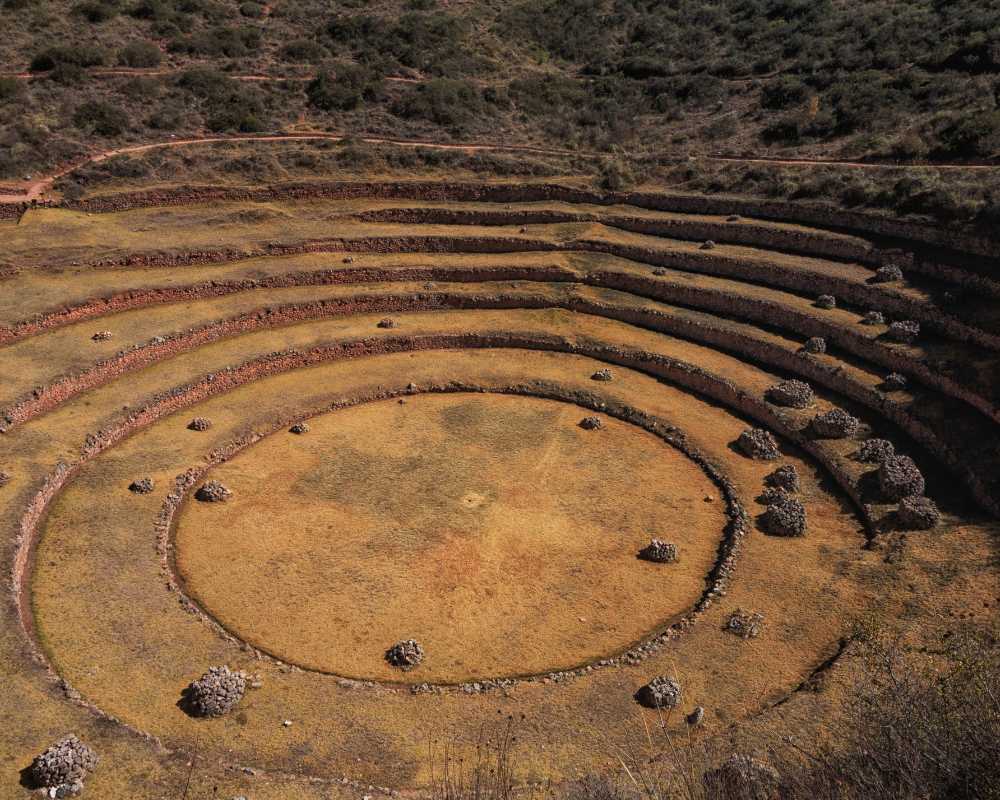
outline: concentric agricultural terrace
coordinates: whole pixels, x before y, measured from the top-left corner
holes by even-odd
[[[520,716],[528,776],[564,778],[596,764],[655,718],[680,731],[697,705],[706,710],[697,735],[713,736],[783,714],[784,725],[817,726],[824,696],[802,691],[823,671],[836,671],[853,621],[871,611],[890,617],[984,613],[997,599],[976,592],[994,580],[991,518],[1000,512],[997,274],[988,243],[926,229],[776,205],[643,193],[612,196],[551,184],[402,182],[140,192],[9,211],[0,225],[0,335],[3,569],[11,580],[0,632],[2,796],[17,796],[35,754],[72,732],[101,758],[86,787],[96,797],[229,796],[310,798],[426,785],[429,740],[470,741],[496,713]],[[221,665],[247,674],[221,706],[191,707],[191,683]],[[674,713],[642,708],[639,689],[657,677],[672,678],[682,690]],[[937,583],[900,569],[906,558],[952,570]]]

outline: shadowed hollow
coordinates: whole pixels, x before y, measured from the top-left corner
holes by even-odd
[[[234,492],[225,504],[187,503],[176,528],[177,566],[189,593],[234,634],[282,660],[312,669],[364,679],[447,682],[552,671],[586,663],[613,654],[657,630],[696,602],[712,564],[725,521],[722,501],[704,502],[718,490],[695,464],[651,433],[606,416],[602,431],[582,431],[578,421],[592,412],[570,404],[537,398],[451,393],[372,403],[315,417],[304,436],[279,432],[210,472]],[[413,637],[427,651],[423,664],[406,674],[389,667],[382,654],[395,641]],[[639,560],[635,554],[654,536],[679,545],[680,563],[660,566]]]

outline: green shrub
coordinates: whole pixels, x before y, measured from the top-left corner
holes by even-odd
[[[55,69],[59,64],[67,64],[82,67],[89,67],[100,66],[106,63],[107,56],[106,51],[99,47],[90,45],[83,45],[71,46],[67,45],[50,47],[34,56],[29,67],[31,71],[47,71]]]
[[[324,111],[343,111],[355,109],[366,99],[373,99],[377,94],[381,81],[366,67],[343,64],[336,66],[334,75],[321,73],[309,83],[306,89],[309,105]]]
[[[281,57],[287,61],[302,63],[315,63],[323,60],[327,55],[327,50],[320,43],[306,39],[295,39],[285,44],[280,51]]]
[[[763,87],[761,102],[762,107],[773,110],[778,110],[801,105],[806,101],[810,94],[809,89],[800,79],[793,77],[783,77],[769,82]]]
[[[481,115],[485,109],[485,104],[481,95],[474,85],[464,81],[438,78],[415,87],[392,105],[392,112],[400,117],[423,119],[443,127],[462,128]]]
[[[263,17],[265,13],[265,8],[262,4],[255,2],[245,2],[240,5],[239,10],[241,15],[247,18],[258,19]]]
[[[152,68],[160,65],[162,58],[161,50],[154,44],[150,42],[140,40],[129,43],[119,51],[119,64],[134,68]]]
[[[118,15],[119,11],[116,3],[103,0],[84,0],[84,2],[78,3],[73,9],[74,12],[82,16],[90,22],[95,24],[107,21]]]
[[[87,101],[77,108],[73,116],[73,122],[80,129],[99,136],[112,137],[120,135],[127,130],[129,123],[129,115],[119,107],[100,101]]]
[[[6,102],[16,98],[21,93],[21,82],[15,78],[11,77],[0,77],[0,102]]]
[[[243,57],[259,49],[261,42],[261,33],[256,27],[216,27],[198,33],[173,39],[168,46],[172,52],[182,52],[194,55],[234,58]]]

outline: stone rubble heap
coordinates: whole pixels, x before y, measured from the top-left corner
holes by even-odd
[[[765,477],[764,482],[767,487],[778,488],[782,489],[788,492],[798,492],[800,489],[800,479],[795,465],[783,465]]]
[[[930,530],[939,524],[941,516],[936,504],[929,498],[922,496],[907,496],[900,501],[897,511],[897,520],[901,528],[908,530]]]
[[[774,460],[780,457],[780,452],[776,441],[773,435],[765,429],[755,428],[745,430],[741,433],[736,442],[737,448],[748,457],[759,460]]]
[[[896,455],[883,460],[878,471],[878,478],[880,490],[886,499],[898,501],[906,497],[923,495],[925,488],[925,481],[918,467],[910,457],[903,455]]]
[[[386,661],[393,666],[405,670],[412,669],[421,663],[424,657],[424,650],[417,640],[409,639],[398,642],[386,651],[385,656]]]
[[[836,439],[848,438],[855,435],[859,431],[860,423],[858,419],[842,409],[836,408],[825,413],[815,416],[810,424],[815,434],[823,438]]]
[[[807,407],[813,402],[814,394],[809,384],[800,380],[792,379],[784,381],[772,386],[766,390],[765,396],[768,401],[777,405],[791,408],[802,409]]]
[[[245,672],[232,670],[227,666],[213,666],[202,677],[190,684],[187,695],[191,710],[196,716],[209,717],[223,716],[234,708],[242,699],[247,689],[249,680]]]
[[[146,477],[133,481],[128,487],[131,492],[138,494],[148,494],[154,491],[154,484],[153,479]]]
[[[99,759],[95,752],[85,744],[74,734],[70,734],[49,747],[42,753],[34,758],[29,769],[29,777],[36,787],[56,790],[51,796],[61,797],[82,792],[84,780],[97,766]]]
[[[734,634],[744,639],[756,638],[763,629],[764,615],[758,612],[752,612],[739,608],[731,614],[724,627],[726,631]]]
[[[195,498],[200,501],[212,503],[223,502],[232,496],[232,492],[219,481],[213,480],[201,486],[195,493]]]
[[[635,696],[637,701],[645,707],[657,709],[674,709],[680,704],[682,696],[681,686],[675,679],[662,676],[654,677],[648,684],[639,689]]]
[[[761,524],[765,532],[773,535],[785,537],[797,537],[805,534],[807,521],[805,507],[797,500],[790,497],[769,505],[761,517]]]
[[[647,561],[658,563],[671,563],[677,561],[678,557],[678,548],[674,543],[669,543],[653,538],[649,544],[640,551],[640,558]]]

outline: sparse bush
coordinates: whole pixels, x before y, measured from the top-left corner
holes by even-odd
[[[119,52],[119,61],[122,65],[134,68],[152,68],[160,65],[162,58],[161,52],[157,46],[150,42],[140,40],[129,43]]]
[[[322,73],[309,83],[306,89],[309,104],[316,108],[326,111],[342,111],[354,109],[367,99],[376,98],[382,81],[368,69],[360,66],[342,64],[335,67],[335,74]]]
[[[300,63],[314,63],[323,60],[327,54],[326,50],[320,43],[306,39],[297,39],[289,42],[282,47],[280,53],[283,60]]]
[[[465,127],[475,118],[480,117],[485,107],[483,99],[477,88],[469,82],[446,79],[435,79],[415,87],[393,104],[392,110],[398,117],[424,119],[442,127],[459,128]]]
[[[128,129],[129,123],[129,118],[127,113],[119,107],[100,101],[88,101],[78,107],[73,116],[73,122],[79,128],[99,136],[112,137],[120,135]]]
[[[73,9],[74,12],[82,16],[90,22],[95,24],[107,21],[117,16],[119,10],[116,3],[103,0],[84,0],[84,2],[78,3]]]

